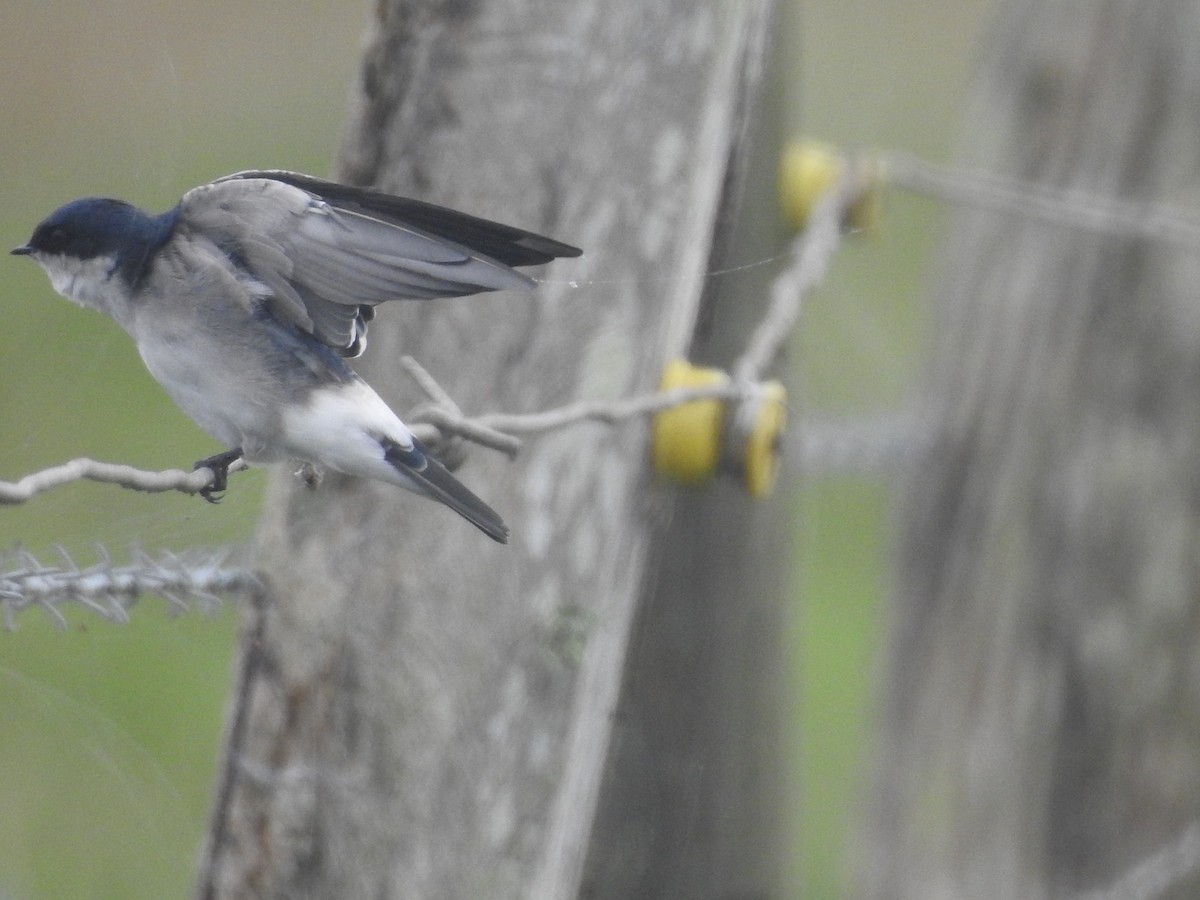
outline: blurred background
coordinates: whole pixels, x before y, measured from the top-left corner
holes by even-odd
[[[44,214],[77,195],[112,195],[160,212],[195,184],[244,168],[288,168],[326,176],[332,168],[368,5],[344,0],[236,2],[229,0],[2,0],[0,9],[0,248],[20,245]],[[212,787],[237,623],[236,611],[171,617],[164,603],[147,599],[136,608],[130,626],[114,626],[75,610],[63,631],[37,610],[21,614],[14,631],[0,634],[0,898],[181,897],[188,891]],[[879,478],[815,478],[783,502],[794,505],[796,598],[791,625],[792,697],[789,896],[841,897],[843,870],[870,742],[871,695],[886,591],[888,484]],[[6,327],[0,331],[0,479],[10,480],[81,455],[150,468],[184,467],[219,448],[178,412],[144,370],[128,338],[111,321],[60,299],[30,261],[3,256],[0,293]],[[785,0],[786,129],[851,147],[907,150],[934,160],[950,160],[971,62],[989,5],[981,0],[881,4],[860,0]],[[802,390],[795,415],[843,416],[903,408],[920,372],[927,317],[922,288],[933,261],[941,210],[928,200],[890,195],[882,228],[845,245],[826,285],[807,306],[794,357]],[[240,473],[219,507],[176,495],[144,496],[106,486],[75,484],[0,511],[0,554],[22,546],[47,563],[63,551],[82,566],[97,559],[97,543],[120,562],[134,550],[237,547],[252,537],[264,473]]]

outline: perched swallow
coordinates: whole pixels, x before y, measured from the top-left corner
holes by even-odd
[[[76,303],[108,314],[132,337],[147,368],[177,404],[227,450],[195,464],[212,468],[217,477],[204,496],[223,490],[229,465],[239,457],[256,464],[293,459],[349,474],[390,482],[445,504],[498,542],[507,542],[508,529],[499,515],[452,476],[344,359],[361,354],[376,304],[391,300],[463,296],[492,290],[532,288],[534,280],[514,269],[581,255],[581,250],[549,238],[426,203],[283,171],[247,171],[189,190],[173,209],[155,216],[117,199],[78,199],[53,212],[13,254],[30,256],[46,271],[55,290]]]

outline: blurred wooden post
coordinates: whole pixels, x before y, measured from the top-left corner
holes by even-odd
[[[964,208],[953,215],[938,294],[940,339],[932,379],[933,442],[912,480],[903,517],[891,659],[886,676],[886,715],[861,866],[866,896],[878,898],[1065,898],[1106,886],[1187,834],[1200,815],[1200,283],[1200,247],[1037,223],[1022,217]],[[1200,104],[1195,103],[1197,5],[1176,0],[1136,3],[1009,0],[998,6],[968,124],[968,166],[1134,203],[1164,203],[1195,219],[1200,189]],[[1195,849],[1189,862],[1177,853],[1141,884],[1112,896],[1200,897]],[[1162,876],[1171,889],[1149,887]]]
[[[258,543],[271,594],[243,642],[244,675],[198,892],[203,897],[508,898],[756,896],[769,890],[775,870],[776,613],[785,534],[777,508],[755,505],[729,484],[685,499],[671,516],[676,490],[656,483],[649,472],[646,422],[612,430],[588,425],[531,439],[515,464],[475,447],[460,476],[507,517],[514,535],[508,548],[496,547],[450,513],[390,488],[331,476],[314,492],[281,472],[273,483]],[[542,410],[581,398],[615,398],[654,390],[665,359],[690,352],[709,267],[724,259],[736,231],[749,259],[771,255],[771,228],[733,229],[731,200],[747,160],[748,114],[761,98],[772,2],[705,0],[394,2],[377,3],[337,174],[344,179],[424,197],[577,243],[587,255],[538,273],[548,281],[533,295],[500,295],[382,310],[362,371],[399,411],[421,400],[395,364],[401,352],[418,357],[468,412]],[[717,293],[714,338],[702,354],[725,360],[764,291],[742,278],[741,310],[730,317]],[[770,160],[749,177],[760,193],[773,168],[773,146]]]

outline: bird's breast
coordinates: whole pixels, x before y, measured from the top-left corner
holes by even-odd
[[[206,432],[228,448],[270,443],[270,435],[278,430],[277,398],[257,367],[257,361],[249,354],[240,358],[235,349],[197,323],[190,327],[183,323],[160,320],[151,328],[141,329],[136,338],[139,351],[147,368],[178,406]]]

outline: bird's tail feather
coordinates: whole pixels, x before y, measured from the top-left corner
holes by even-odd
[[[418,442],[414,441],[414,448],[407,450],[393,443],[385,444],[385,459],[409,482],[412,488],[444,504],[470,522],[498,543],[507,543],[509,529],[500,516],[460,482]]]

